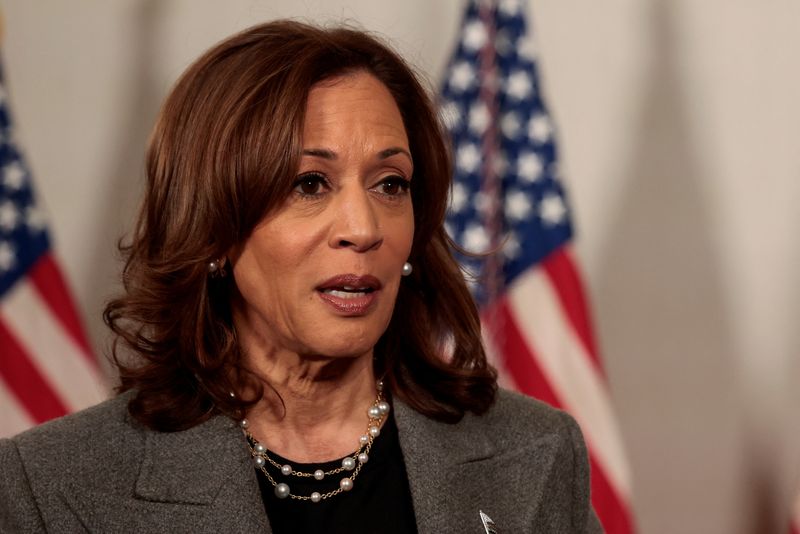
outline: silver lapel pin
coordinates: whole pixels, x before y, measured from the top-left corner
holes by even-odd
[[[487,534],[499,534],[499,531],[491,518],[479,509],[479,514],[486,533]]]

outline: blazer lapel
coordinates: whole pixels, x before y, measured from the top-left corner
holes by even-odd
[[[202,424],[185,431],[169,433],[145,432],[143,459],[135,487],[135,498],[125,499],[101,494],[85,488],[73,488],[71,495],[65,495],[70,507],[78,514],[86,529],[93,532],[132,531],[146,532],[167,531],[176,528],[189,532],[271,532],[263,506],[254,469],[248,455],[244,438],[234,421],[224,416],[217,416]]]
[[[245,439],[241,431],[233,420],[224,416],[217,416],[204,423],[184,432],[172,433],[150,433],[146,444],[145,457],[136,488],[136,494],[144,500],[189,505],[204,505],[214,524],[223,529],[247,531],[271,532],[263,506],[255,472],[248,453]]]
[[[441,423],[423,416],[397,400],[394,405],[401,446],[406,466],[419,533],[485,533],[480,512],[484,512],[493,520],[498,532],[528,532],[533,524],[547,479],[553,468],[552,461],[556,456],[558,438],[554,435],[543,436],[519,447],[506,449],[503,444],[495,444],[490,430],[479,417],[468,414],[457,424]]]

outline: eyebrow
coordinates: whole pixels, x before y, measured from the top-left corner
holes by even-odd
[[[306,155],[323,158],[323,159],[334,160],[338,158],[335,153],[329,150],[323,149],[305,149],[302,151],[303,155]]]
[[[337,160],[337,155],[332,151],[327,149],[315,148],[310,149],[304,149],[302,152],[303,155],[318,157],[329,160]],[[398,154],[404,154],[413,164],[413,159],[408,151],[401,147],[393,147],[382,150],[378,154],[378,158],[382,160]]]
[[[403,148],[399,147],[393,147],[380,151],[378,155],[380,159],[386,159],[390,157],[398,154],[402,154],[406,155],[409,160],[413,163],[413,159],[408,151]]]

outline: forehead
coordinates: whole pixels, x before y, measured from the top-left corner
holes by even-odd
[[[408,140],[401,113],[392,95],[384,84],[372,75],[365,72],[358,72],[335,77],[318,83],[311,88],[308,96],[304,123],[303,144],[307,147],[318,142],[341,144],[361,136],[384,138],[407,148]]]

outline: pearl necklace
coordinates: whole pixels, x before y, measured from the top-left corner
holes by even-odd
[[[248,429],[249,424],[246,419],[242,419],[239,423],[247,438],[248,445],[255,467],[261,471],[273,486],[275,495],[280,499],[290,498],[300,500],[310,501],[316,503],[352,489],[356,478],[368,460],[370,451],[375,439],[380,433],[380,429],[390,410],[390,406],[383,396],[383,381],[376,381],[377,397],[367,412],[368,418],[367,432],[359,437],[359,446],[353,453],[343,458],[340,467],[326,471],[318,469],[312,473],[295,470],[289,463],[281,465],[268,455],[268,451],[265,446],[257,441]],[[348,476],[341,478],[338,488],[325,493],[313,492],[309,495],[297,495],[292,493],[288,484],[284,482],[277,482],[265,467],[267,463],[280,470],[281,474],[286,477],[291,476],[305,478],[313,477],[316,481],[322,481],[326,477],[345,472],[353,472]]]

